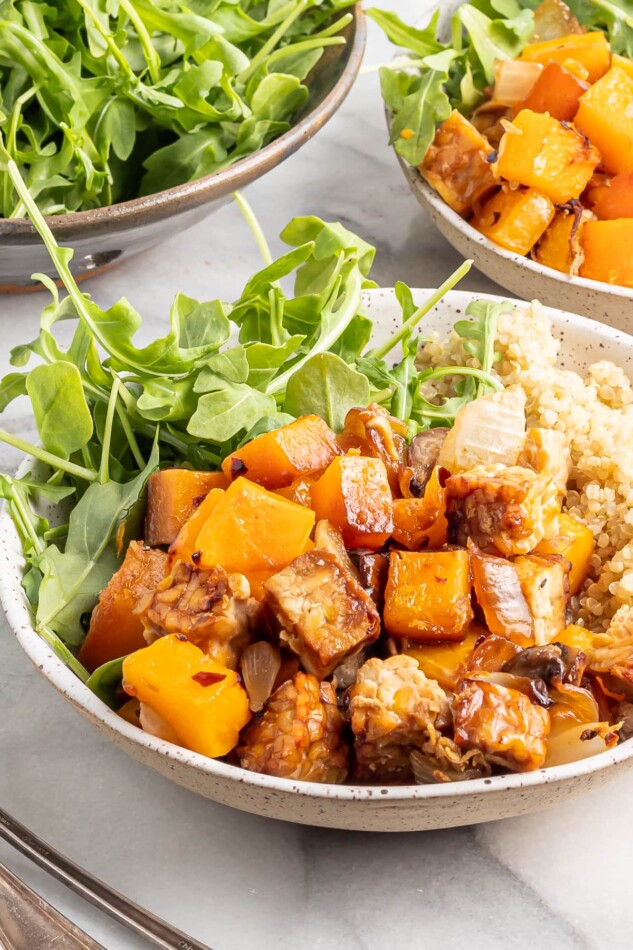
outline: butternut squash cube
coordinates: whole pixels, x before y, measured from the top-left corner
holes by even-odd
[[[471,211],[473,203],[495,187],[495,180],[488,158],[492,151],[489,141],[461,114],[455,109],[449,117],[440,125],[419,169],[423,177],[441,196],[452,209],[463,215]]]
[[[296,504],[244,478],[238,478],[229,487],[215,506],[199,532],[196,543],[198,553],[197,564],[202,570],[220,565],[229,573],[239,573],[259,581],[281,570],[304,551],[315,523],[315,513],[304,506]]]
[[[397,542],[410,550],[419,550],[423,548],[438,548],[446,543],[447,531],[445,490],[440,483],[438,466],[433,471],[421,498],[405,498],[393,500],[393,516],[394,522],[393,537]]]
[[[393,551],[391,555],[383,618],[385,628],[389,634],[395,637],[406,637],[415,641],[458,640],[463,638],[466,630],[473,617],[471,602],[471,579],[468,553],[463,549],[447,552],[409,552]]]
[[[88,633],[77,658],[90,673],[103,664],[126,655],[144,646],[143,625],[135,611],[138,601],[147,593],[153,591],[166,574],[168,561],[167,556],[163,551],[146,547],[140,541],[131,541],[122,564],[101,593],[92,614]]]
[[[335,458],[320,479],[311,489],[312,505],[318,520],[326,519],[341,532],[347,548],[364,548],[377,549],[387,542],[393,530],[393,514],[392,497],[386,468],[383,462],[378,459],[349,454]]]
[[[612,54],[611,61],[611,67],[616,67],[622,70],[633,80],[633,59],[617,54]]]
[[[496,174],[501,178],[533,188],[557,203],[565,203],[574,198],[578,198],[584,190],[600,160],[600,154],[571,124],[560,122],[550,116],[524,109],[514,119],[511,127],[502,138],[499,147],[499,157],[495,167]]]
[[[554,218],[555,208],[551,199],[532,188],[513,191],[501,190],[484,204],[479,213],[472,221],[474,227],[491,240],[507,250],[523,255],[528,254]]]
[[[206,655],[195,645],[173,634],[158,639],[151,645],[128,656],[123,662],[123,685],[126,692],[148,706],[163,719],[173,732],[180,745],[206,756],[213,758],[225,755],[237,745],[240,731],[250,719],[247,694],[240,684],[238,674]]]
[[[605,178],[603,182],[589,189],[587,195],[587,202],[595,215],[601,220],[612,220],[624,218],[633,218],[633,171],[609,179]]]
[[[478,628],[470,629],[461,642],[433,643],[403,642],[402,652],[418,661],[419,667],[429,679],[436,680],[443,689],[452,692],[456,690],[459,681],[466,671],[468,662],[474,650],[477,641],[485,631],[484,627]]]
[[[289,500],[307,507],[311,507],[311,488],[318,480],[322,473],[316,473],[314,474],[301,476],[296,479],[287,487],[276,489],[276,493]]]
[[[609,44],[605,35],[602,31],[593,31],[584,33],[574,33],[567,36],[536,43],[530,44],[524,48],[519,58],[523,61],[540,63],[546,66],[551,62],[556,62],[564,66],[566,62],[570,60],[580,63],[586,70],[589,83],[593,83],[600,79],[609,69],[611,60],[611,54]]]
[[[212,472],[194,471],[182,468],[171,468],[162,470],[151,475],[148,482],[147,509],[145,521],[145,541],[150,546],[169,545],[173,543],[180,530],[195,508],[196,504],[213,489],[226,488],[228,481],[223,472]]]
[[[586,221],[581,236],[581,244],[584,255],[584,260],[580,268],[580,275],[591,279],[633,288],[633,218],[603,221]]]
[[[536,545],[535,551],[541,554],[552,555],[560,555],[571,563],[571,571],[567,577],[571,596],[577,594],[588,574],[595,544],[593,534],[589,527],[572,516],[566,513],[561,513],[557,516],[555,529],[552,536]]]
[[[590,656],[594,635],[585,628],[574,624],[569,624],[557,638],[557,642],[569,647],[579,650]]]
[[[298,477],[320,471],[325,468],[339,452],[335,434],[322,418],[313,414],[299,418],[293,422],[257,437],[228,456],[221,466],[229,480],[243,476],[271,490],[288,486]]]
[[[619,67],[613,67],[581,97],[575,121],[577,128],[588,137],[601,153],[603,163],[607,170],[613,174],[620,174],[633,171],[633,79]]]
[[[557,62],[551,62],[542,71],[530,93],[522,104],[517,110],[528,109],[537,113],[547,113],[553,118],[559,121],[571,121],[577,112],[580,98],[589,87],[587,83],[579,79]]]
[[[178,560],[189,563],[193,562],[193,556],[198,550],[197,543],[200,532],[204,524],[209,517],[224,493],[222,489],[216,488],[210,491],[199,505],[193,511],[180,530],[169,550],[170,564]]]
[[[532,253],[532,257],[543,265],[564,273],[570,273],[574,259],[574,253],[572,245],[572,234],[576,220],[575,215],[563,212],[558,212]]]

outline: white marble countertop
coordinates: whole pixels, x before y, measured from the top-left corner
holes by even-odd
[[[633,917],[629,856],[633,839],[633,773],[575,802],[536,816],[453,830],[390,836],[317,830],[253,817],[201,799],[139,765],[102,738],[40,678],[16,644],[3,618],[0,622],[0,804],[37,833],[104,880],[218,950],[321,950],[382,950],[387,947],[436,950],[516,948],[624,950],[632,945]],[[437,234],[409,194],[387,141],[376,75],[363,75],[336,118],[301,152],[248,190],[248,197],[272,238],[294,214],[312,213],[343,222],[378,246],[375,278],[386,286],[401,278],[416,287],[434,286],[458,264],[458,256]],[[236,296],[260,259],[236,207],[229,205],[193,229],[88,285],[102,305],[125,293],[150,321],[164,318],[176,289],[204,299]],[[73,896],[0,842],[0,860],[111,950],[140,950],[144,945]],[[10,346],[35,336],[44,294],[0,298],[0,370],[6,371]],[[391,56],[388,46],[371,23],[366,63],[377,63]],[[423,0],[390,0],[404,18],[413,18],[428,4]],[[29,420],[13,412],[9,424],[13,431],[31,437]],[[496,289],[485,278],[473,272],[463,286],[480,291]],[[0,468],[12,469],[19,457],[0,447]]]

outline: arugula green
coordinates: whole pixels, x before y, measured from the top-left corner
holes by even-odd
[[[534,33],[534,10],[539,4],[538,0],[469,0],[458,7],[451,21],[450,39],[437,37],[438,13],[434,14],[427,27],[419,28],[405,24],[395,13],[369,8],[366,13],[382,28],[389,40],[406,53],[380,68],[381,91],[385,103],[391,114],[390,142],[401,157],[415,167],[422,162],[439,124],[455,109],[467,115],[485,100],[487,88],[495,82],[494,66],[496,61],[517,58]],[[604,29],[614,52],[633,57],[633,2],[629,0],[565,0],[582,25],[590,29]]]
[[[0,139],[15,162],[42,212],[50,215],[94,208],[165,189],[215,172],[256,151],[289,128],[293,118],[309,98],[310,90],[305,80],[327,47],[344,44],[341,32],[350,21],[353,0],[215,0],[211,2],[166,0],[75,0],[54,4],[44,0],[2,0],[0,7]],[[25,204],[15,200],[5,164],[0,166],[0,217],[24,217]]]
[[[455,366],[420,371],[416,364],[419,322],[471,268],[467,261],[421,303],[402,282],[394,290],[401,312],[401,323],[386,340],[371,346],[372,322],[363,305],[363,290],[376,286],[369,278],[375,249],[339,223],[327,223],[315,217],[294,218],[281,234],[290,249],[274,260],[249,206],[240,195],[238,201],[263,253],[264,266],[247,281],[238,300],[200,302],[179,293],[170,309],[168,334],[142,347],[133,342],[143,322],[130,303],[122,299],[105,311],[77,286],[69,267],[73,251],[59,246],[11,158],[6,168],[20,201],[43,240],[67,295],[62,297],[53,281],[40,275],[52,298],[42,313],[38,338],[13,349],[11,361],[19,370],[0,380],[0,412],[15,399],[29,397],[42,444],[34,445],[0,428],[0,440],[30,455],[37,462],[33,474],[20,479],[0,476],[0,495],[6,501],[20,537],[27,565],[24,582],[37,630],[82,680],[89,677],[74,655],[85,637],[86,623],[100,593],[118,567],[129,540],[141,537],[147,479],[160,466],[177,465],[213,470],[236,447],[303,414],[317,412],[340,432],[348,409],[374,401],[406,422],[410,435],[430,426],[450,423],[461,404],[500,384],[493,374],[497,305],[472,306],[457,327],[467,353],[478,360],[480,368]],[[423,383],[443,374],[461,379],[456,400],[437,405],[424,399]],[[115,667],[92,679],[90,685],[104,697],[117,677]],[[40,512],[42,499],[55,508],[54,524]],[[58,328],[71,323],[70,344],[63,346]],[[294,295],[281,284],[294,275]]]

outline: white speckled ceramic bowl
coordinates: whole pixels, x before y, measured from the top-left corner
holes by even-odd
[[[386,787],[318,785],[259,775],[205,757],[153,737],[119,718],[67,669],[34,630],[31,614],[20,583],[24,565],[17,533],[5,507],[0,514],[0,598],[10,625],[23,649],[45,678],[97,729],[139,761],[184,786],[215,801],[265,816],[320,826],[373,831],[402,831],[425,830],[476,823],[533,812],[566,800],[593,787],[602,785],[633,763],[633,740],[584,761],[520,775],[507,775],[448,785]],[[584,318],[554,310],[548,310],[561,344],[561,365],[581,372],[596,359],[610,359],[633,375],[633,338]],[[366,292],[367,311],[375,322],[377,340],[391,332],[399,317],[399,309],[392,290],[377,290]],[[424,320],[422,331],[437,330],[446,335],[474,295],[454,290]],[[430,291],[413,291],[416,301],[421,302]]]
[[[437,192],[424,181],[418,170],[397,156],[401,167],[413,194],[441,233],[464,257],[472,259],[479,270],[507,290],[527,300],[538,299],[546,305],[585,315],[626,332],[633,332],[633,289],[612,285],[580,277],[571,277],[523,256],[503,249],[481,234],[447,205]],[[441,4],[439,27],[442,36],[448,39],[450,19],[455,9],[463,4],[464,0],[445,0]]]

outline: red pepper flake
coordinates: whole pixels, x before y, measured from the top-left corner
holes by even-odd
[[[201,558],[201,551],[192,552],[191,559],[195,565],[199,565],[198,564]]]
[[[226,674],[221,674],[208,671],[200,671],[193,675],[192,679],[204,687],[217,684],[226,678]]]
[[[581,733],[580,737],[581,741],[588,741],[594,739],[598,734],[597,730],[588,728]]]
[[[441,577],[436,575],[435,578],[436,582],[440,584],[444,584],[447,583],[448,578],[444,577]]]
[[[619,738],[618,734],[615,732],[610,732],[605,735],[605,742],[606,746],[610,749],[618,744]]]
[[[441,488],[444,488],[448,479],[451,475],[450,471],[443,467],[439,467],[438,472],[438,481]]]
[[[188,638],[185,634],[181,633],[177,633],[179,634],[176,634],[176,639],[183,642],[188,642]]]
[[[248,470],[247,466],[241,459],[237,458],[232,458],[230,466],[231,473],[231,477],[235,478],[241,475],[245,475]]]
[[[194,510],[201,505],[207,496],[206,494],[202,494],[193,498],[192,507]]]

